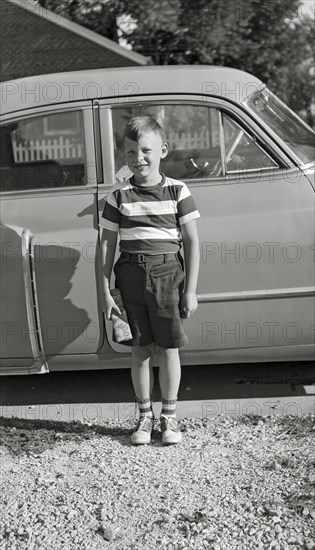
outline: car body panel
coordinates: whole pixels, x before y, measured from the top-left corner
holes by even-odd
[[[277,152],[280,169],[276,167],[262,173],[228,175],[225,179],[197,180],[187,182],[201,213],[201,218],[198,222],[201,258],[197,292],[199,308],[192,318],[184,323],[190,341],[182,351],[182,358],[194,351],[208,350],[210,358],[216,350],[256,348],[280,344],[285,347],[294,344],[310,346],[313,342],[314,311],[311,305],[314,293],[314,266],[312,249],[314,230],[314,193],[309,181],[298,167],[294,167],[281,148],[277,149],[273,144],[273,152]],[[246,122],[251,130],[259,135],[259,126],[236,106],[227,105],[222,99],[208,98],[207,103],[231,113]],[[106,149],[103,179],[112,183],[99,187],[100,196],[105,196],[115,180],[113,147]],[[99,102],[103,141],[111,130],[110,101],[104,100]],[[161,103],[183,101],[183,97],[160,94],[149,99],[140,96],[134,106],[141,106],[144,102]],[[112,341],[111,326],[107,324],[107,337],[113,349],[124,354],[126,348]],[[269,135],[261,134],[266,146],[270,146]],[[194,104],[194,97],[187,93],[184,100]],[[101,202],[99,216],[103,206]]]
[[[104,319],[104,290],[99,244],[99,220],[107,193],[115,183],[116,173],[113,110],[126,106],[160,104],[186,104],[212,108],[236,121],[272,161],[269,169],[245,171],[210,177],[198,176],[186,181],[201,213],[198,223],[201,259],[198,286],[199,309],[184,325],[190,341],[180,353],[182,364],[204,364],[251,361],[311,360],[314,355],[314,163],[302,165],[297,156],[246,107],[246,98],[265,86],[252,75],[228,68],[195,66],[191,67],[151,67],[101,70],[38,76],[1,84],[2,107],[1,122],[5,123],[77,109],[83,112],[85,137],[86,184],[82,186],[3,191],[1,208],[2,238],[2,262],[5,266],[1,297],[5,299],[1,312],[2,329],[6,339],[1,358],[2,375],[77,369],[122,368],[129,365],[131,349],[113,342],[111,322]],[[35,316],[32,320],[28,311],[25,275],[21,266],[22,236],[25,228],[32,237],[36,279]],[[32,323],[39,326],[37,348],[31,334]]]
[[[259,90],[263,83],[252,75],[236,69],[213,66],[167,66],[161,67],[148,66],[144,67],[127,67],[116,69],[101,69],[41,75],[0,83],[0,96],[2,104],[2,114],[6,115],[24,109],[36,108],[92,99],[112,98],[114,103],[131,101],[135,96],[148,94],[171,93],[192,93],[203,97],[205,102],[208,96],[222,97],[239,104],[255,91]]]
[[[199,234],[202,235],[200,273],[197,292],[200,300],[200,305],[192,322],[187,325],[191,343],[187,347],[206,348],[266,346],[276,342],[281,345],[287,345],[291,339],[301,344],[308,344],[313,342],[312,326],[315,319],[307,301],[313,298],[296,299],[296,295],[301,295],[313,286],[314,272],[312,265],[312,244],[310,227],[314,227],[312,204],[312,190],[307,179],[302,176],[295,182],[286,181],[280,176],[272,181],[262,176],[246,181],[211,187],[211,203],[207,202],[208,189],[204,186],[194,187],[193,192],[201,211],[201,218],[199,222]],[[273,291],[273,297],[265,298],[269,291]],[[230,295],[225,303],[225,293]],[[211,300],[211,296],[216,299],[215,304]],[[190,336],[190,326],[194,332]],[[220,294],[220,301],[215,297]]]
[[[92,106],[90,102],[81,104],[85,125],[85,135],[86,163],[88,167],[88,182],[86,186],[56,188],[30,189],[2,193],[1,202],[1,217],[4,239],[8,239],[9,226],[13,224],[29,230],[34,237],[34,263],[36,272],[38,300],[41,320],[42,337],[46,357],[62,354],[84,354],[96,352],[102,345],[104,334],[102,314],[100,310],[96,282],[96,259],[98,243],[98,226],[96,216],[97,186],[95,168],[93,139]],[[25,314],[21,315],[20,306],[11,303],[10,311],[18,330],[15,337],[21,339],[18,346],[13,340],[13,335],[9,335],[12,342],[10,348],[2,349],[2,362],[11,362],[12,357],[27,355],[23,350],[25,326]],[[41,109],[22,114],[22,121],[27,113],[27,120],[34,120],[43,113]],[[8,323],[8,313],[2,308],[1,319],[4,324]],[[7,275],[8,279],[16,279],[13,264]],[[8,240],[13,243],[18,240],[18,236]],[[49,109],[49,113],[57,111]]]
[[[0,234],[2,255],[1,257],[1,338],[2,356],[15,358],[24,361],[25,366],[30,366],[33,362],[33,357],[30,340],[25,291],[23,267],[22,236],[23,228],[1,223],[1,229]]]
[[[304,174],[310,182],[314,190],[315,190],[315,163],[313,162],[301,167],[301,169]]]
[[[99,321],[96,288],[95,284],[87,286],[89,280],[95,281],[95,261],[98,233],[91,222],[93,214],[79,215],[84,211],[90,209],[96,199],[95,189],[90,189],[88,193],[71,189],[61,194],[48,193],[38,196],[34,194],[7,200],[3,204],[5,212],[2,218],[4,226],[7,221],[19,222],[34,234],[35,242],[35,265],[44,344],[47,356],[63,353],[89,353],[97,351],[103,336]],[[45,220],[43,225],[43,212]]]

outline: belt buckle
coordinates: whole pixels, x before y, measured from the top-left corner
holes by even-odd
[[[145,255],[143,254],[138,254],[138,262],[141,263],[145,263]]]

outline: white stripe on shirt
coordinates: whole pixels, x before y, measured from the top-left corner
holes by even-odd
[[[164,200],[166,201],[142,202],[122,203],[121,208],[121,213],[126,216],[134,216],[149,215],[176,214],[177,210],[177,202],[174,200]]]
[[[180,238],[180,233],[178,228],[168,229],[164,228],[140,227],[134,227],[132,228],[120,228],[119,233],[121,240],[146,240],[150,239],[175,240]]]
[[[190,221],[199,218],[200,216],[199,212],[194,211],[194,212],[189,213],[179,218],[179,224],[182,225],[189,222]]]
[[[178,202],[181,201],[186,198],[191,196],[191,194],[188,188],[183,186],[181,190],[180,191],[178,198]]]
[[[116,231],[116,233],[119,229],[119,224],[117,223],[115,223],[103,218],[104,217],[100,217],[100,219],[99,226],[112,231]]]

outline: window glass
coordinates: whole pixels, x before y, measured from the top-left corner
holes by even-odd
[[[115,151],[115,165],[117,180],[122,181],[129,178],[131,174],[124,159],[122,137],[127,122],[134,116],[149,115],[156,119],[164,129],[169,147],[169,152],[166,158],[161,161],[161,171],[171,178],[182,179],[207,178],[222,175],[222,170],[220,152],[219,123],[218,113],[216,109],[197,105],[187,104],[177,105],[173,104],[163,105],[150,104],[115,108],[112,112],[113,120]]]
[[[8,191],[85,185],[86,181],[85,172],[85,161],[83,131],[83,119],[82,112],[68,112],[36,117],[7,124],[0,127],[0,153],[1,191]]]
[[[65,135],[75,135],[81,132],[81,114],[83,113],[77,112],[71,112],[67,113],[58,114],[53,116],[45,117],[44,122],[44,133],[47,135],[51,135],[55,136],[60,134]]]
[[[250,99],[245,102],[255,115],[268,125],[291,149],[300,158],[303,163],[307,163],[315,160],[314,135],[314,131],[308,126],[287,106],[269,90],[265,88],[264,90],[256,92]]]
[[[225,149],[225,164],[227,173],[245,171],[259,170],[277,166],[274,162],[245,132],[240,126],[227,116],[223,114],[223,122]]]

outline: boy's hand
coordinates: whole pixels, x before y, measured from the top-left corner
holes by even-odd
[[[110,320],[113,312],[113,309],[117,314],[121,314],[121,312],[110,293],[105,293],[105,314],[107,319]]]
[[[181,298],[180,303],[180,314],[181,318],[187,319],[188,318],[197,310],[198,306],[197,298],[195,293],[191,292],[184,292],[184,293]]]

